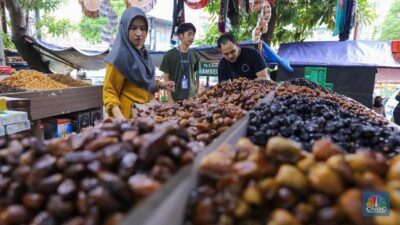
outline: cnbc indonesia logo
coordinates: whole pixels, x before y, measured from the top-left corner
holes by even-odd
[[[389,194],[386,192],[364,192],[363,195],[363,212],[364,216],[388,216],[389,214],[390,205]]]

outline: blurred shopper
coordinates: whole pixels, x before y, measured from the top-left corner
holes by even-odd
[[[140,9],[136,7],[132,7],[125,10],[121,18],[117,37],[111,51],[106,58],[106,75],[103,90],[103,102],[108,115],[118,120],[123,120],[132,118],[132,107],[136,104],[142,104],[150,102],[154,97],[154,93],[159,89],[173,90],[174,86],[174,82],[170,81],[166,82],[156,82],[155,77],[155,68],[147,50],[144,45],[148,32],[148,22],[145,13]]]
[[[394,123],[397,123],[395,124],[400,125],[400,92],[399,92],[396,97],[395,99],[399,102],[395,108],[393,112]]]
[[[378,114],[384,117],[386,117],[385,112],[385,110],[382,102],[383,100],[381,96],[376,96],[373,103],[373,111],[374,111]]]

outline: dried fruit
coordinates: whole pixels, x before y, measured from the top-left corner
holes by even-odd
[[[296,220],[287,210],[283,209],[277,209],[272,212],[271,218],[267,224],[268,225],[300,225],[299,221]]]
[[[307,179],[305,175],[298,169],[294,166],[288,165],[282,165],[279,170],[277,176],[276,174],[276,179],[281,185],[294,189],[294,190],[303,191],[307,188]]]
[[[10,86],[12,87],[25,89],[30,90],[48,90],[63,89],[68,88],[68,86],[53,80],[40,72],[32,70],[21,70],[16,72],[9,77],[6,78],[0,82],[1,84]]]
[[[335,171],[333,170],[328,166],[327,165],[318,163],[310,169],[308,176],[310,183],[311,187],[312,187],[317,190],[327,194],[333,195],[337,195],[341,193],[342,192],[344,188],[343,183],[341,179]]]
[[[91,85],[87,83],[73,78],[68,75],[56,74],[49,74],[48,76],[53,80],[65,85],[69,86],[70,87],[80,87],[91,86]]]

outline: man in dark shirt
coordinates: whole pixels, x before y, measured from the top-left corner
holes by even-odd
[[[218,47],[223,57],[219,63],[218,70],[218,82],[220,83],[223,81],[231,79],[236,79],[240,77],[244,77],[250,79],[262,78],[266,79],[270,79],[267,68],[267,64],[261,55],[257,50],[249,48],[241,48],[232,34],[226,33],[221,36],[217,41]]]

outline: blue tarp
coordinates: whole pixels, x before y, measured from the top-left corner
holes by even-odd
[[[395,61],[392,55],[391,48],[391,41],[345,41],[341,42],[333,41],[327,41],[325,42],[307,42],[289,43],[281,44],[278,53],[278,55],[289,61],[292,66],[340,66],[344,67],[363,66],[369,66],[383,68],[400,68],[400,64]]]

